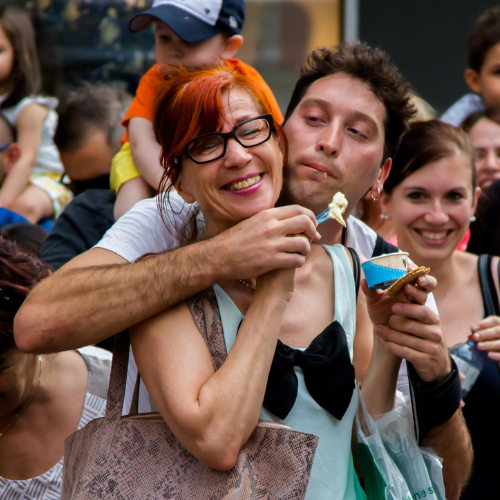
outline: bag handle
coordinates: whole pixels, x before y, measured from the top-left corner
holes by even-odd
[[[212,357],[215,371],[220,367],[227,357],[227,353],[219,309],[216,296],[212,287],[211,287],[195,295],[187,300],[187,304],[196,325],[206,343]]]
[[[105,417],[107,419],[119,419],[121,416],[125,393],[130,342],[129,339],[128,331],[123,331],[115,336],[114,343],[112,363],[107,398]]]

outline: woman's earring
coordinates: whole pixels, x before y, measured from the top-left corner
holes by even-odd
[[[389,218],[388,214],[385,213],[381,213],[380,215],[380,219],[384,220],[388,220]]]
[[[470,222],[472,223],[476,221],[476,216],[474,215],[473,214],[470,218]]]

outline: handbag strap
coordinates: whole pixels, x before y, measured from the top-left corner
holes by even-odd
[[[205,290],[193,296],[187,300],[187,304],[196,325],[206,343],[212,357],[215,371],[219,368],[227,357],[227,353],[218,304],[213,288],[210,287]]]
[[[498,315],[500,314],[498,298],[491,270],[492,255],[483,254],[478,257],[478,271],[481,290],[483,299],[485,316],[494,315]],[[500,279],[500,259],[497,271]]]
[[[130,343],[129,338],[128,331],[124,331],[116,335],[114,339],[114,345],[112,363],[107,398],[105,417],[107,419],[117,419],[121,417],[125,392]]]

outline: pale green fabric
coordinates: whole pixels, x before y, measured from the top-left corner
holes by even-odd
[[[299,367],[295,367],[299,384],[297,399],[294,406],[284,421],[262,408],[260,418],[284,423],[296,430],[319,435],[319,442],[306,495],[306,500],[345,499],[365,499],[366,497],[360,486],[353,464],[351,448],[352,427],[358,404],[358,394],[355,388],[349,407],[343,418],[339,421],[315,402],[306,389],[302,371]],[[336,245],[323,247],[331,256],[334,270],[335,300],[335,317],[331,320],[337,320],[344,328],[352,361],[353,346],[356,318],[356,298],[353,274],[350,261],[343,246]],[[220,286],[216,285],[214,287],[220,311],[226,345],[229,352],[235,341],[238,327],[243,317],[231,299]]]

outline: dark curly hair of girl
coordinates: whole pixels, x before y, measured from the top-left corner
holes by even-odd
[[[43,263],[36,257],[26,254],[20,250],[17,244],[0,236],[0,355],[15,345],[13,334],[13,326],[14,318],[20,306],[33,286],[41,280],[50,274],[51,267]]]

